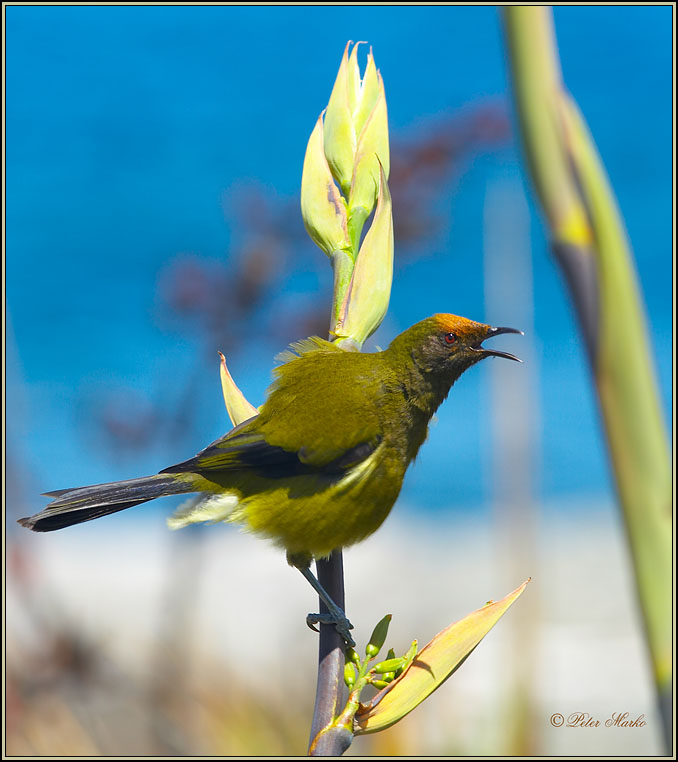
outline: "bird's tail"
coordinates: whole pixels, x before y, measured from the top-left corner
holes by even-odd
[[[53,531],[120,511],[158,497],[191,492],[195,491],[195,487],[186,474],[158,474],[153,476],[51,492],[44,494],[56,498],[39,513],[31,517],[19,519],[19,523],[26,528],[39,532]]]

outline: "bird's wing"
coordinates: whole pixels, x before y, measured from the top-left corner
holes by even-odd
[[[196,473],[253,469],[270,478],[281,478],[313,473],[342,474],[367,459],[377,448],[384,437],[372,396],[365,385],[346,378],[346,353],[319,339],[292,346],[297,353],[276,371],[276,380],[260,414],[239,425],[191,459],[164,470],[170,473],[186,471]]]
[[[290,348],[297,354],[275,370],[275,381],[260,414],[259,429],[264,433],[267,442],[288,452],[296,452],[299,460],[306,465],[320,469],[347,470],[366,459],[376,450],[383,438],[382,424],[378,411],[382,389],[373,359],[360,353],[348,352],[320,339],[314,338],[295,344]]]
[[[329,457],[318,459],[318,451],[308,451],[302,446],[298,449],[290,450],[267,442],[264,432],[250,429],[228,434],[203,450],[191,459],[165,469],[160,473],[190,472],[194,473],[225,472],[251,469],[269,478],[283,478],[312,473],[342,474],[371,455],[382,440],[379,435],[371,441],[362,441],[351,447],[345,448],[340,452],[334,447]]]

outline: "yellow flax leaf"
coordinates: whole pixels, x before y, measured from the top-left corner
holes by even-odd
[[[364,734],[380,731],[394,724],[420,704],[450,676],[463,662],[483,638],[522,593],[530,580],[529,579],[500,601],[489,603],[438,633],[417,655],[408,670],[392,683],[377,694],[369,704],[363,706],[355,715],[355,734]]]

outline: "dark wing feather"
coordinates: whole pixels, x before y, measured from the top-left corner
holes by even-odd
[[[381,440],[380,436],[373,442],[363,442],[345,451],[339,457],[319,467],[306,461],[303,447],[298,451],[292,452],[268,443],[260,432],[242,431],[232,436],[232,432],[203,450],[191,459],[165,469],[160,473],[171,473],[188,472],[196,473],[225,472],[241,470],[253,470],[268,478],[284,478],[306,474],[315,474],[340,475],[370,456]]]

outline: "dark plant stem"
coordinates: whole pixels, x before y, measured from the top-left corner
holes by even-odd
[[[320,732],[330,724],[346,703],[347,691],[343,678],[344,670],[344,641],[333,625],[320,624],[319,659],[316,698],[309,745],[309,756],[340,756],[351,743],[343,735],[331,732],[316,738]],[[317,578],[333,600],[345,611],[345,604],[342,555],[341,550],[335,550],[329,558],[316,561]],[[329,613],[321,599],[320,606],[320,613]]]

